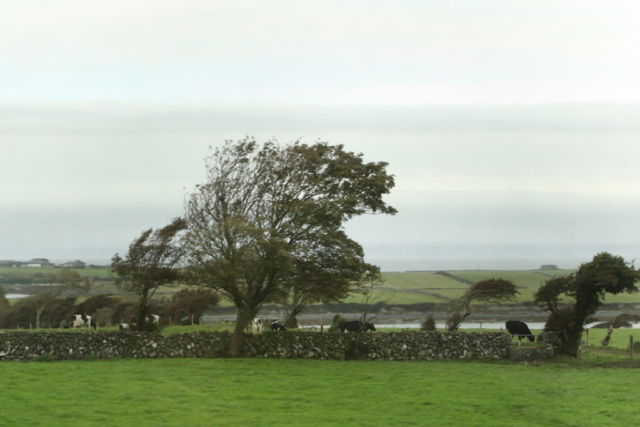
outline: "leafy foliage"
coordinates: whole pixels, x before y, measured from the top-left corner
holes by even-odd
[[[252,138],[236,143],[228,142],[207,158],[207,181],[197,187],[187,200],[185,206],[188,229],[184,242],[189,258],[189,283],[217,290],[238,307],[237,325],[230,347],[230,354],[238,354],[245,327],[265,302],[280,301],[292,295],[300,297],[292,305],[299,306],[315,300],[334,300],[343,297],[352,287],[357,286],[371,276],[379,274],[378,268],[365,262],[362,247],[347,236],[342,224],[355,216],[367,213],[395,214],[396,210],[381,199],[394,185],[394,177],[386,173],[387,163],[364,163],[361,155],[344,151],[342,146],[320,142],[310,145],[297,142],[283,147],[269,141],[260,147]]]

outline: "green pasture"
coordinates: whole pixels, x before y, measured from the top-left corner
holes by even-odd
[[[136,359],[25,363],[1,362],[0,425],[7,426],[206,426],[271,425],[314,426],[601,426],[636,425],[640,417],[640,407],[637,402],[639,376],[627,369],[604,369],[597,366],[617,361],[615,356],[593,353],[576,362],[532,365],[513,365],[505,361],[464,361],[394,362],[251,359]]]
[[[499,270],[463,270],[459,271],[449,271],[450,277],[445,276],[432,271],[406,272],[390,272],[382,273],[383,281],[382,288],[376,291],[372,302],[385,301],[391,304],[410,304],[428,302],[445,303],[460,296],[468,289],[469,285],[462,280],[473,282],[491,278],[500,278],[513,281],[519,289],[520,293],[517,297],[516,303],[529,302],[533,300],[533,295],[545,281],[555,276],[562,276],[570,273],[575,270],[529,270],[525,271]],[[32,275],[38,273],[45,274],[59,270],[54,268],[29,269],[25,268],[9,268],[1,267],[0,272],[0,277],[8,277],[12,275]],[[640,293],[635,294],[607,295],[605,302],[620,303],[640,303]],[[93,288],[97,292],[118,294],[122,292],[111,282],[97,281]],[[103,279],[108,278],[110,269],[106,268],[92,269],[76,269],[82,275],[93,277],[96,276]],[[158,292],[157,297],[169,297],[174,293],[181,290],[184,286],[162,288]],[[364,303],[365,297],[359,294],[352,294],[343,302],[354,303]],[[227,306],[232,304],[228,301],[223,300],[220,305]]]

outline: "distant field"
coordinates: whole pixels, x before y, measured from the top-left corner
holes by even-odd
[[[466,270],[462,271],[448,271],[449,278],[435,272],[403,272],[383,273],[385,292],[380,294],[379,300],[383,300],[395,289],[397,294],[394,298],[394,303],[401,304],[407,304],[419,302],[436,302],[445,303],[462,295],[470,285],[463,281],[477,282],[481,280],[492,278],[500,278],[514,281],[520,293],[515,301],[520,303],[533,301],[533,295],[545,281],[555,276],[563,276],[574,272],[574,270],[538,270],[516,271]],[[607,295],[605,302],[626,303],[640,303],[640,293],[635,294]],[[350,302],[361,302],[362,298],[355,295]]]
[[[25,268],[0,267],[0,277],[10,277],[14,275],[30,277],[36,274],[40,274],[45,275],[55,273],[61,271],[63,268],[55,267],[29,268],[23,267]],[[110,268],[105,267],[103,268],[95,268],[69,269],[75,271],[84,276],[92,277],[96,276],[104,279],[110,277]]]
[[[533,301],[533,294],[547,280],[555,276],[562,276],[571,273],[575,270],[535,270],[519,271],[465,270],[463,271],[449,271],[444,274],[430,271],[410,272],[392,272],[382,273],[384,281],[382,288],[376,291],[373,302],[384,301],[395,304],[411,304],[427,302],[445,303],[462,295],[470,287],[469,283],[491,278],[500,278],[513,281],[519,289],[519,294],[516,301],[520,303]],[[4,268],[0,269],[0,279],[17,275],[31,276],[37,273],[46,274],[60,270],[55,268],[28,269],[24,268]],[[616,296],[609,295],[604,302],[625,303],[640,303],[640,293],[635,294],[623,294]],[[98,269],[76,269],[82,275],[103,279],[110,278],[109,267]],[[98,281],[94,287],[94,291],[105,293],[120,293],[112,282]],[[170,296],[183,287],[159,289],[158,296]],[[344,302],[365,302],[362,295],[355,294],[348,297]],[[232,304],[224,300],[221,305],[226,306]]]

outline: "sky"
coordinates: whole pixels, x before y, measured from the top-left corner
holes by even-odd
[[[640,11],[637,1],[561,1],[329,1],[121,1],[101,2],[62,0],[54,2],[25,0],[0,4],[0,259],[109,260],[115,252],[124,253],[129,243],[144,229],[162,226],[183,213],[183,199],[205,178],[204,159],[210,147],[250,135],[261,141],[327,141],[364,154],[366,161],[386,161],[397,185],[385,199],[400,212],[395,216],[365,216],[347,223],[346,230],[384,270],[459,268],[535,268],[541,262],[573,268],[604,249],[632,259],[640,255],[640,173],[636,162],[640,155],[640,49],[640,28],[635,21]]]

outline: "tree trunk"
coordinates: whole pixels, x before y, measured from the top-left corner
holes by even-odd
[[[41,329],[41,315],[44,310],[39,308],[36,311],[36,329]]]
[[[245,329],[253,319],[257,313],[258,309],[241,308],[243,309],[237,308],[237,315],[236,324],[229,348],[229,355],[233,357],[239,356],[241,351],[244,340],[244,333]]]
[[[566,340],[563,344],[561,351],[562,353],[575,358],[579,357],[580,346],[583,329],[583,327],[574,326],[567,330],[566,336]]]
[[[137,318],[137,324],[135,330],[142,331],[146,331],[146,320],[148,308],[147,303],[148,299],[145,293],[139,297],[139,304]]]
[[[297,315],[305,308],[306,304],[299,304],[295,305],[292,305],[288,311],[287,316],[284,322],[283,326],[284,326],[290,329],[298,328]]]

